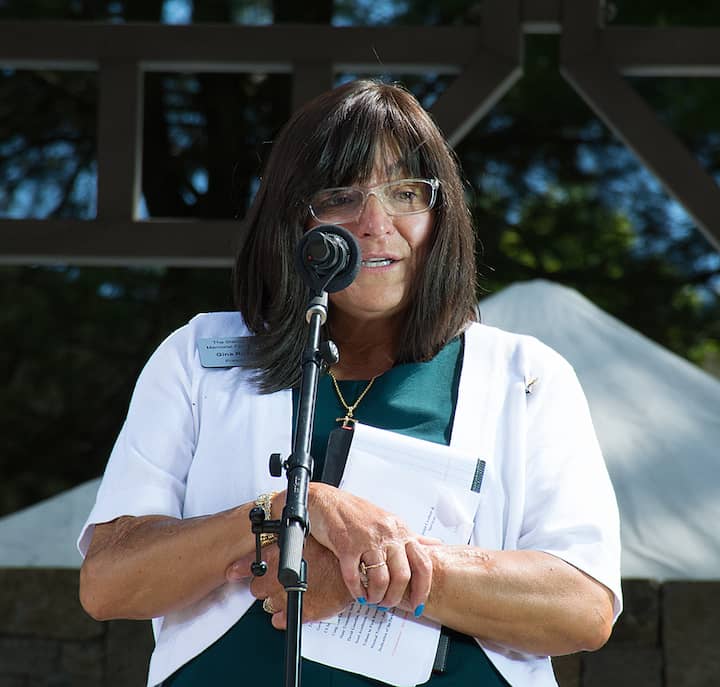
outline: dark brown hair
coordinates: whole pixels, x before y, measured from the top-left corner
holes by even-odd
[[[236,305],[250,330],[256,335],[248,364],[257,370],[256,380],[261,391],[270,392],[297,385],[300,377],[300,358],[306,335],[305,313],[309,291],[293,268],[293,256],[308,219],[308,197],[323,188],[361,183],[370,178],[377,159],[396,159],[409,177],[436,178],[441,182],[434,212],[435,221],[425,266],[414,288],[401,337],[401,349],[397,363],[429,360],[475,317],[476,281],[473,229],[456,159],[437,126],[413,95],[400,86],[367,80],[346,83],[315,98],[295,113],[281,131],[274,144],[256,196],[246,218],[244,239],[236,258],[234,276]]]

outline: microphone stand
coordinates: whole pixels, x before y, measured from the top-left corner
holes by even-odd
[[[320,331],[327,318],[328,293],[323,290],[312,294],[306,314],[308,325],[308,335],[302,358],[302,371],[298,415],[292,453],[286,461],[282,462],[280,454],[273,454],[270,459],[270,471],[273,476],[280,476],[284,467],[288,482],[286,502],[280,521],[266,521],[263,508],[253,508],[250,513],[253,531],[256,535],[256,560],[251,566],[253,574],[260,576],[267,572],[267,564],[261,560],[260,533],[279,532],[280,555],[278,569],[278,579],[287,592],[287,623],[285,669],[285,687],[300,687],[301,666],[302,595],[307,589],[307,566],[303,556],[304,540],[309,531],[307,504],[308,487],[312,475],[313,461],[310,451],[314,419],[318,381],[321,371],[339,360],[337,348],[331,340],[320,344]]]
[[[291,455],[284,463],[279,453],[270,456],[270,474],[278,478],[285,468],[288,483],[286,501],[280,520],[266,521],[263,509],[257,506],[250,511],[252,530],[256,537],[256,560],[251,566],[252,573],[258,577],[267,573],[267,564],[261,560],[261,533],[279,533],[280,554],[278,568],[278,579],[287,592],[287,622],[285,668],[285,687],[300,687],[301,666],[302,595],[307,589],[307,566],[303,556],[304,541],[310,529],[307,505],[309,483],[312,475],[313,461],[310,453],[318,383],[320,372],[339,361],[338,348],[330,341],[320,342],[321,327],[327,320],[328,293],[344,289],[353,281],[360,267],[360,249],[353,236],[345,228],[334,225],[321,225],[304,234],[296,253],[296,267],[310,288],[310,298],[306,314],[308,333],[301,361],[301,382],[297,422]]]

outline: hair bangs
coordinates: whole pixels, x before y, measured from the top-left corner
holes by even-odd
[[[399,176],[420,177],[437,176],[432,161],[432,156],[426,145],[430,133],[419,129],[411,97],[407,97],[408,103],[399,103],[393,92],[380,85],[377,89],[358,93],[325,119],[318,128],[315,144],[319,149],[316,172],[311,182],[314,187],[309,192],[325,187],[343,186],[366,182],[384,166],[384,177],[391,179]]]

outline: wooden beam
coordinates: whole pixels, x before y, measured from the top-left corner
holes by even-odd
[[[580,55],[589,53],[597,50],[600,38],[600,24],[602,0],[563,0],[563,8],[561,46],[561,59],[571,60]]]
[[[508,0],[484,0],[482,7],[482,44],[484,48],[519,64],[522,60],[523,41],[521,21],[520,2],[508,2]]]
[[[639,159],[657,178],[666,191],[683,205],[714,248],[720,249],[720,188],[676,136],[657,117],[651,109],[623,78],[616,67],[605,52],[599,25],[600,21],[598,0],[565,0],[563,29],[560,53],[560,70],[565,79],[609,128]]]
[[[97,216],[101,219],[130,221],[136,219],[140,196],[142,151],[143,76],[136,61],[103,60],[100,65],[99,82],[99,102],[97,123],[98,137],[97,163],[98,167],[98,183]]]
[[[312,63],[331,62],[338,68],[362,72],[395,71],[432,71],[455,73],[460,65],[470,61],[481,31],[475,27],[338,27],[323,25],[295,25],[249,26],[221,24],[171,25],[130,23],[126,24],[100,24],[93,22],[1,22],[0,27],[0,64],[11,67],[93,69],[102,59],[141,60],[142,69],[150,71],[234,72],[290,72],[297,59]]]
[[[100,70],[100,92],[98,122],[98,221],[0,220],[3,253],[0,262],[72,262],[80,264],[115,264],[228,265],[239,222],[161,220],[134,222],[140,190],[142,83],[143,71],[244,72],[294,72],[293,99],[294,107],[329,86],[334,72],[461,73],[431,110],[453,145],[457,144],[522,75],[523,33],[557,33],[562,25],[561,72],[594,111],[636,154],[685,207],[715,246],[720,246],[720,189],[692,156],[622,79],[619,73],[658,76],[720,76],[720,29],[655,29],[603,27],[603,0],[484,0],[481,27],[339,27],[311,25],[254,27],[220,24],[173,26],[154,24],[99,24],[92,22],[0,22],[0,64],[10,67]]]
[[[256,27],[207,24],[182,26],[129,23],[125,24],[99,24],[92,22],[0,22],[0,64],[15,68],[97,69],[101,59],[142,60],[142,69],[154,71],[213,71],[290,72],[298,59],[314,62],[332,61],[338,70],[360,70],[373,73],[390,70],[414,73],[421,69],[453,74],[473,57],[481,29],[470,27],[340,27],[307,25],[291,26],[285,25]],[[647,75],[716,75],[720,62],[720,28],[666,28],[605,27],[597,36],[610,58],[625,72]],[[575,8],[566,3],[561,11],[561,0],[527,0],[522,4],[521,29],[524,33],[559,33],[562,21],[567,28]],[[595,18],[601,13],[596,0],[583,9]]]
[[[292,110],[294,111],[313,98],[332,87],[333,83],[333,64],[327,61],[317,62],[298,61],[294,64],[293,77]]]
[[[617,72],[604,55],[587,55],[581,59],[563,63],[560,71],[576,91],[600,118],[658,179],[667,192],[682,204],[709,241],[716,249],[720,250],[720,188],[679,140],[655,115],[651,109]]]
[[[520,77],[522,73],[519,65],[489,53],[482,53],[471,62],[436,101],[430,110],[431,114],[451,145],[456,146],[480,120],[505,94]]]
[[[475,55],[449,87],[432,106],[431,113],[451,145],[456,146],[487,112],[497,103],[522,75],[523,47],[519,3],[513,3],[506,0],[484,0],[481,41]]]
[[[155,265],[198,267],[226,267],[232,264],[233,256],[242,234],[242,223],[237,221],[175,220],[156,220],[137,222],[124,221],[40,220],[0,220],[0,234],[2,241],[0,264],[63,264],[124,266]]]
[[[558,34],[561,32],[562,12],[562,0],[524,0],[521,7],[522,15],[522,29],[525,34]]]
[[[619,27],[603,30],[601,38],[601,47],[613,63],[626,75],[664,77],[720,77],[720,28],[639,28]]]

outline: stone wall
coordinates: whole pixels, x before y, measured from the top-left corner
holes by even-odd
[[[142,687],[145,683],[147,662],[152,646],[150,622],[127,621],[95,622],[83,612],[78,601],[78,571],[69,569],[0,569],[0,687]],[[601,651],[556,658],[554,663],[560,687],[717,687],[720,683],[720,582],[668,582],[662,585],[646,580],[624,580],[625,609],[609,643]]]
[[[112,621],[103,623],[95,621],[85,614],[78,601],[78,571],[73,569],[0,569],[0,687],[143,687],[145,683],[147,662],[153,643],[150,621]]]

